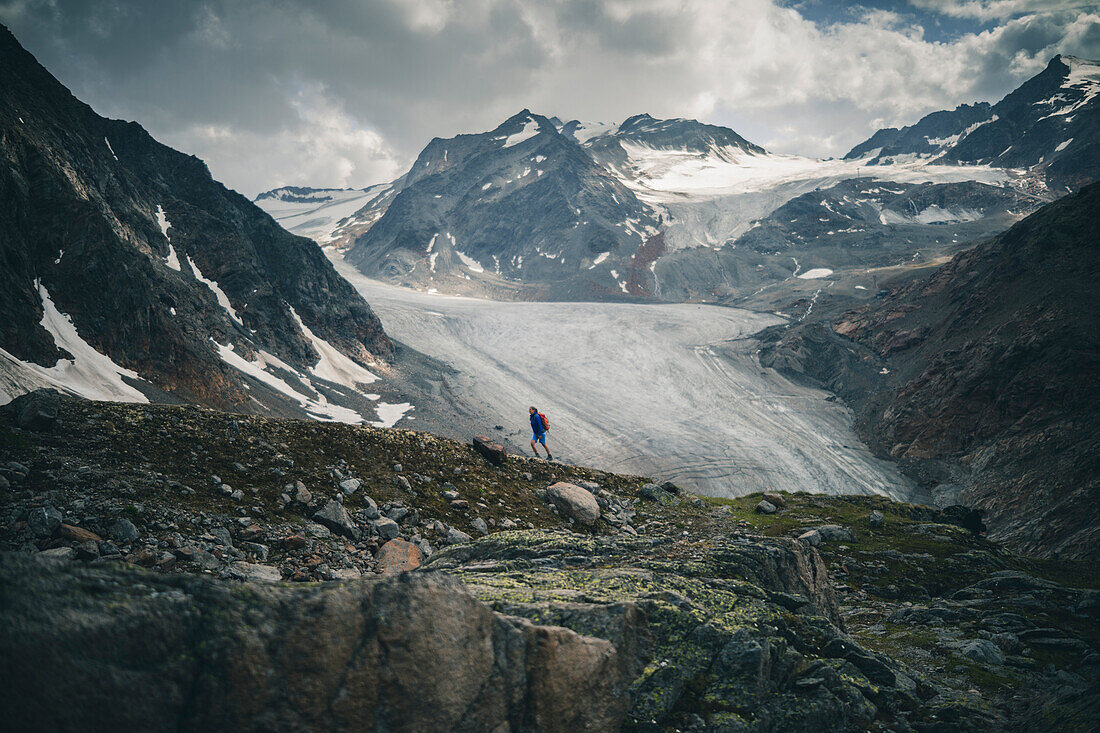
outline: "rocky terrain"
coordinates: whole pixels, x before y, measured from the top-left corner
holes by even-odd
[[[857,409],[856,429],[880,455],[896,457],[904,470],[945,501],[980,506],[990,513],[991,536],[1029,554],[1096,559],[1100,547],[1096,509],[1100,388],[1100,301],[1096,285],[1100,272],[1095,224],[1100,213],[1100,186],[1092,185],[1039,211],[1004,233],[963,253],[925,277],[899,278],[882,297],[856,310],[792,328],[777,328],[767,335],[762,362],[790,374],[808,376],[843,398]]]
[[[1015,730],[1044,724],[1060,730],[1090,730],[1098,713],[1097,576],[1084,562],[1027,560],[956,527],[962,509],[936,510],[867,497],[767,494],[726,501],[687,495],[676,486],[501,454],[490,442],[476,446],[407,431],[233,415],[192,407],[97,403],[40,393],[16,401],[0,415],[0,630],[4,667],[0,696],[13,729],[55,727],[178,729],[446,728],[460,730]]]
[[[19,45],[5,27],[0,32],[0,262],[0,402],[39,386],[53,385],[92,398],[138,401],[192,402],[239,411],[388,423],[376,409],[379,391],[368,387],[388,372],[393,346],[367,303],[338,275],[312,241],[289,234],[260,209],[214,180],[203,161],[161,145],[136,123],[103,118],[77,99]]]

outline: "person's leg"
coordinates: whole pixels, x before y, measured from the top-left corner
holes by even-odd
[[[531,442],[531,447],[536,457],[540,456],[538,449],[537,450],[536,436],[533,436]]]
[[[543,446],[546,451],[548,460],[552,460],[552,455],[547,443],[546,435],[545,432],[541,438],[541,441]]]

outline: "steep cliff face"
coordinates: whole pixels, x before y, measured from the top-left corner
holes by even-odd
[[[0,251],[0,390],[10,396],[40,383],[53,383],[90,396],[136,400],[149,398],[192,401],[223,408],[300,414],[340,400],[334,391],[327,396],[305,381],[316,379],[346,392],[367,381],[364,366],[389,356],[392,346],[370,308],[309,240],[289,234],[245,198],[214,181],[203,162],[160,144],[136,123],[105,119],[77,99],[26,52],[6,29],[0,28]]]
[[[882,391],[866,400],[861,420],[866,434],[882,450],[911,463],[951,460],[958,474],[941,475],[940,481],[962,483],[964,502],[986,508],[992,515],[993,534],[1027,552],[1096,558],[1100,552],[1100,527],[1096,506],[1100,460],[1100,300],[1100,246],[1095,233],[1100,212],[1100,185],[1093,185],[1039,211],[1002,235],[957,256],[928,279],[897,288],[881,301],[845,315],[834,326],[835,333],[857,341],[888,367]]]

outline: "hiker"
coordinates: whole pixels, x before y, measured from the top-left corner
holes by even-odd
[[[536,407],[530,406],[529,410],[532,433],[531,446],[537,458],[540,455],[536,444],[541,443],[546,450],[546,454],[547,460],[554,460],[546,443],[546,433],[549,427],[548,421],[544,415],[538,411]]]
[[[984,509],[979,508],[977,509],[972,509],[965,514],[961,521],[961,526],[965,529],[969,530],[974,537],[978,537],[985,534],[988,529],[982,520],[986,513]]]

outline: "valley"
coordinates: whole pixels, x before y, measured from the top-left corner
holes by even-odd
[[[757,363],[754,332],[786,320],[770,314],[694,304],[516,303],[423,293],[370,280],[327,249],[335,267],[369,301],[392,338],[451,366],[457,373],[447,379],[453,403],[431,406],[447,431],[447,409],[456,414],[450,431],[459,434],[472,414],[471,430],[500,424],[510,449],[528,454],[527,406],[534,404],[554,422],[549,436],[556,456],[569,462],[613,471],[660,476],[706,495],[731,497],[772,488],[830,493],[880,494],[906,500],[917,499],[913,486],[888,463],[873,457],[852,430],[850,413],[824,391],[798,385]]]

